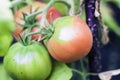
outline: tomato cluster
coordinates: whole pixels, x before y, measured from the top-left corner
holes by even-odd
[[[17,28],[13,31],[14,36],[17,38],[20,36],[17,34],[21,33],[21,36],[24,36],[24,32],[20,32],[23,30],[23,26],[22,28],[21,23],[22,25],[26,22],[23,20],[24,15],[23,17],[23,13],[25,13],[29,15],[30,13],[31,8],[33,13],[34,12],[38,10],[36,9],[41,9],[45,7],[47,4],[40,2],[35,1],[35,2],[30,5],[28,5],[22,8],[15,12],[14,17],[14,18],[16,25]],[[51,7],[48,11],[46,17],[49,23],[50,23],[50,16],[52,16],[52,20],[54,20],[59,17],[61,16],[60,12],[56,9],[53,7]],[[40,14],[36,16],[35,21],[36,19],[39,23],[41,20],[42,15]],[[35,26],[32,31],[33,32],[35,32],[39,30],[40,29],[39,26]],[[37,35],[33,35],[32,39],[38,39],[39,35],[35,34]]]
[[[32,27],[31,31],[27,32],[26,31],[27,29],[30,30],[31,26],[32,25],[36,23],[40,24],[43,17],[42,18],[43,14],[41,13],[36,15],[35,17],[28,21],[26,21],[26,16],[28,16],[40,10],[44,9],[47,5],[47,4],[41,2],[35,1],[34,2],[25,6],[14,12],[14,22],[16,26],[16,28],[12,33],[15,38],[16,39],[20,41],[13,44],[12,45],[7,52],[7,53],[4,58],[4,66],[7,72],[13,79],[18,80],[46,80],[50,75],[52,71],[52,63],[51,58],[53,58],[57,61],[65,63],[70,63],[79,60],[87,55],[89,52],[91,50],[93,41],[92,34],[87,24],[81,18],[74,16],[63,16],[61,12],[54,7],[53,6],[49,8],[45,16],[46,19],[45,20],[49,23],[44,25],[46,26],[37,25],[33,26]],[[42,31],[43,29],[43,33],[40,33],[34,34],[31,36],[27,36],[27,38],[26,39],[26,34],[38,32]],[[40,38],[43,41],[39,41]],[[27,22],[27,26],[26,28],[26,24]],[[4,46],[7,47],[8,49],[8,46]]]

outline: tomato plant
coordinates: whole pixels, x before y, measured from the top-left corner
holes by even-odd
[[[100,74],[97,73],[101,72],[100,55],[100,50],[101,38],[104,38],[101,35],[105,34],[103,28],[104,30],[104,25],[101,20],[100,9],[99,0],[17,0],[13,0],[7,1],[9,0],[3,0],[0,4],[0,58],[2,55],[2,61],[4,58],[4,65],[5,69],[7,72],[13,79],[18,80],[70,80],[72,77],[72,80],[82,80],[86,80],[91,74],[93,77]],[[12,40],[12,36],[10,33],[13,29],[13,36],[20,42],[18,42],[14,44],[9,48],[10,44]],[[74,77],[72,73],[73,71],[79,74],[79,79],[75,78]],[[49,52],[51,56],[55,59],[51,64],[51,59],[48,53]],[[86,18],[86,20],[87,24],[80,18],[82,17]],[[119,35],[119,30],[120,29],[116,28],[118,29],[110,28],[117,31]],[[73,63],[68,66],[66,64],[66,63]],[[14,31],[14,24],[16,24],[16,28]],[[88,71],[88,67],[91,72],[87,73]],[[85,16],[81,15],[82,13],[86,14]],[[41,1],[45,2],[48,1],[47,3],[42,3]],[[85,56],[89,53],[90,53],[86,58]],[[74,61],[78,61],[74,63],[73,64]],[[106,34],[105,38],[108,35]],[[95,78],[95,80],[99,80],[97,79]],[[85,59],[88,58],[87,60]]]
[[[13,31],[14,36],[15,36],[17,39],[19,35],[17,34],[20,33],[22,31],[23,27],[20,25],[18,24],[24,24],[25,22],[23,19],[23,14],[21,13],[25,13],[29,15],[30,14],[30,10],[31,8],[33,13],[34,12],[38,10],[36,9],[41,9],[45,7],[47,4],[40,2],[34,1],[36,2],[34,2],[30,5],[28,5],[15,12],[14,17],[15,22],[17,27],[15,31]],[[51,21],[50,17],[51,18],[50,16],[52,16],[52,20],[54,20],[59,17],[61,16],[60,12],[58,11],[53,7],[51,7],[47,13],[46,17],[49,23]],[[36,20],[32,23],[35,23],[37,19],[38,22],[42,21],[41,20],[41,16],[43,15],[39,14],[36,16]],[[40,36],[36,34],[37,35],[33,35],[32,39],[36,39]],[[31,31],[36,32],[40,29],[36,26],[34,26],[38,28],[35,29]],[[24,34],[24,32],[20,34],[23,36]]]
[[[11,46],[9,50],[7,55],[5,56],[4,61],[4,65],[6,70],[13,79],[22,80],[45,80],[49,75],[51,71],[51,62],[50,57],[47,51],[42,44],[39,44],[35,42],[33,42],[29,45],[25,46],[24,45],[20,43],[16,43]]]
[[[56,19],[53,23],[53,26],[55,26],[55,29],[53,34],[51,38],[47,41],[46,40],[46,45],[49,51],[53,58],[54,58],[59,61],[66,62],[70,62],[78,60],[82,58],[88,54],[91,49],[93,40],[92,38],[92,34],[89,28],[85,22],[81,19],[77,17],[73,16],[68,16],[60,18]]]

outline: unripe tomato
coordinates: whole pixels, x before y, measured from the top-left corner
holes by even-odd
[[[0,31],[5,32],[6,31],[10,32],[8,31],[13,31],[15,28],[15,26],[12,12],[10,8],[8,7],[10,3],[10,1],[8,0],[4,0],[0,1]]]
[[[3,32],[0,30],[1,31],[0,34],[0,57],[2,57],[6,55],[9,48],[13,39],[12,34],[8,32]]]
[[[87,24],[80,18],[73,16],[65,16],[67,17],[63,17],[56,19],[53,23],[53,25],[55,28],[54,32],[51,38],[47,41],[46,40],[46,45],[52,57],[59,61],[64,62],[72,62],[80,59],[87,55],[91,49],[93,40],[91,31],[90,30]]]
[[[16,24],[16,30],[13,31],[14,36],[17,38],[19,37],[18,33],[20,33],[23,28],[17,23],[23,24],[26,22],[23,20],[23,16],[22,13],[27,13],[29,16],[30,12],[31,5],[32,7],[32,12],[35,12],[35,10],[38,11],[35,9],[40,9],[44,8],[47,4],[40,2],[36,1],[34,2],[30,5],[28,5],[22,8],[15,12],[14,16],[14,20]],[[46,17],[49,23],[50,21],[50,15],[52,15],[52,19],[54,20],[59,17],[61,16],[60,12],[58,11],[53,7],[51,7],[48,11]],[[41,20],[41,14],[40,14],[36,16],[36,19],[39,23]],[[37,35],[33,35],[32,38],[33,39],[38,39],[39,35],[35,34]],[[34,32],[35,32],[39,30],[39,27],[34,27],[37,28],[31,31]],[[20,36],[24,36],[24,32],[20,34],[22,35]]]
[[[60,2],[56,2],[54,5],[55,8],[60,12],[62,16],[67,16],[69,14],[69,10],[68,5],[64,4],[66,3]]]
[[[46,79],[49,75],[51,71],[51,62],[50,57],[47,50],[46,49],[42,44],[39,44],[34,42],[29,45],[25,46],[23,44],[19,43],[13,44],[10,48],[7,55],[5,56],[4,61],[4,66],[6,70],[11,77],[16,80],[46,80]]]

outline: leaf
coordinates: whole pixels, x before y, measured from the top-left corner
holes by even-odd
[[[47,80],[70,80],[71,79],[73,74],[72,75],[72,71],[66,64],[59,62],[54,62],[53,65],[53,71],[49,79]]]

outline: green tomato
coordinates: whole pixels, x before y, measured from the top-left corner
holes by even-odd
[[[12,43],[13,38],[11,34],[7,32],[5,33],[6,32],[2,33],[4,32],[0,32],[0,57],[4,56],[7,52],[9,47],[10,47],[11,41]]]
[[[15,26],[12,12],[9,7],[10,3],[10,2],[6,0],[2,0],[0,3],[0,31],[11,31],[15,29]]]
[[[25,46],[24,45],[20,43],[16,43],[11,46],[9,50],[7,55],[5,56],[4,61],[4,65],[6,70],[13,79],[18,80],[46,80],[46,79],[49,75],[51,71],[51,62],[50,57],[47,50],[46,49],[42,44],[36,43],[34,42],[29,45]]]
[[[60,12],[62,16],[64,16],[68,15],[69,11],[69,7],[65,4],[61,2],[56,2],[54,5],[55,8]]]

